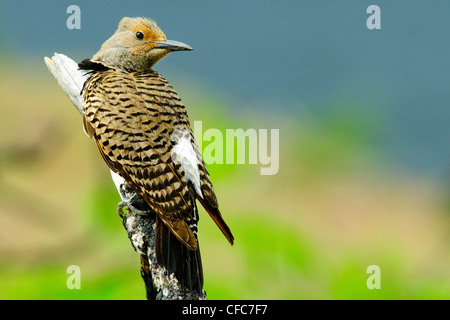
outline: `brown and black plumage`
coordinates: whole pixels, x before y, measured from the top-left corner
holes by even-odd
[[[160,226],[160,236],[156,239],[163,244],[164,230],[169,230],[187,250],[198,250],[196,199],[200,202],[232,245],[234,240],[229,228],[222,218],[212,184],[193,135],[186,110],[179,97],[167,80],[152,68],[157,61],[172,51],[193,50],[188,46],[179,42],[167,40],[164,34],[153,21],[141,18],[123,18],[113,36],[105,42],[93,58],[82,61],[79,67],[90,72],[91,76],[85,83],[83,91],[83,102],[84,112],[83,121],[85,132],[96,141],[98,148],[109,168],[121,176],[157,215]]]

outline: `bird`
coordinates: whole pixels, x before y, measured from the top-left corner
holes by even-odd
[[[132,18],[124,17],[119,23],[118,28],[110,38],[104,42],[99,50],[92,58],[83,60],[78,64],[79,68],[90,74],[82,89],[83,106],[83,127],[86,134],[95,141],[102,157],[112,172],[123,178],[139,197],[118,205],[138,210],[133,205],[142,202],[156,214],[156,242],[158,261],[162,261],[167,267],[171,266],[186,281],[199,283],[200,289],[203,283],[203,277],[198,240],[198,219],[197,200],[217,225],[232,246],[235,238],[222,216],[210,177],[193,134],[186,108],[176,92],[167,80],[159,73],[153,69],[156,63],[171,52],[193,50],[190,46],[178,41],[167,40],[166,36],[153,20],[141,17]],[[181,270],[189,270],[194,276],[180,274]]]

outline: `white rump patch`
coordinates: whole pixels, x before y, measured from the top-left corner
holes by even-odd
[[[203,199],[201,188],[200,179],[200,175],[198,169],[197,156],[192,146],[190,137],[181,136],[178,140],[172,151],[172,161],[180,163],[183,170],[185,174],[186,181],[190,181],[193,185],[197,194]]]
[[[126,200],[123,196],[121,190],[121,185],[122,185],[126,183],[125,179],[118,174],[111,170],[110,170],[112,178],[120,196],[121,196],[122,200]]]

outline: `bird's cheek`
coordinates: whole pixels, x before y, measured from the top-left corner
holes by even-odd
[[[132,47],[129,49],[130,53],[136,56],[141,56],[145,54],[157,45],[153,44],[155,43],[147,43],[145,44],[144,44]]]

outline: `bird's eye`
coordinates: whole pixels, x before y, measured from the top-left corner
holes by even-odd
[[[136,38],[140,40],[144,38],[144,33],[141,31],[137,31],[135,34]]]

